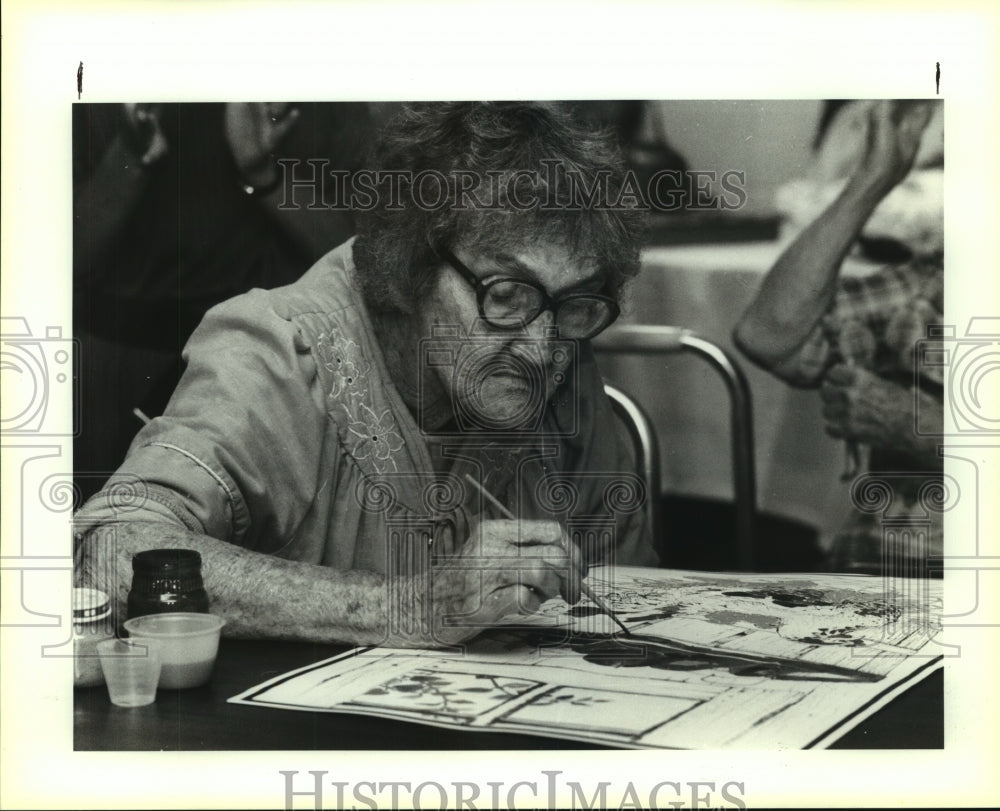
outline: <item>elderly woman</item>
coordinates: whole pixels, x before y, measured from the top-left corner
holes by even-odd
[[[359,211],[357,237],[327,255],[292,286],[238,296],[209,312],[185,349],[187,369],[165,412],[139,433],[116,477],[77,514],[78,579],[113,592],[121,605],[128,591],[131,555],[149,548],[189,548],[201,553],[206,587],[230,634],[373,644],[432,646],[460,642],[512,612],[528,612],[557,594],[575,603],[587,565],[596,559],[655,564],[638,508],[609,509],[607,491],[631,464],[615,440],[613,418],[587,341],[616,319],[621,285],[638,269],[636,210],[620,201],[623,175],[613,147],[548,104],[425,104],[409,108],[384,132],[375,167],[351,195]],[[574,515],[587,517],[598,530],[569,534]]]

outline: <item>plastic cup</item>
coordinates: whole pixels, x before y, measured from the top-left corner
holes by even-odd
[[[167,612],[128,619],[123,626],[133,641],[151,640],[160,643],[162,665],[160,689],[182,689],[201,686],[209,680],[217,657],[221,631],[226,621],[221,617],[210,614],[186,612]]]
[[[117,706],[126,707],[144,706],[154,702],[161,671],[161,652],[159,643],[154,640],[111,639],[98,643],[97,648],[111,702]]]

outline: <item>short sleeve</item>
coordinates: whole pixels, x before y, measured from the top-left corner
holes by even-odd
[[[275,311],[275,295],[256,290],[211,309],[185,347],[186,370],[162,417],[156,418],[135,437],[125,462],[111,482],[133,481],[150,500],[150,509],[129,511],[130,520],[175,520],[188,529],[271,554],[291,538],[315,497],[326,419],[309,345],[292,321]]]

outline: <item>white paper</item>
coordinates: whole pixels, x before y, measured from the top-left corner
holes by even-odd
[[[560,600],[550,601],[531,617],[510,618],[510,628],[485,633],[464,650],[436,651],[361,648],[270,680],[231,699],[234,703],[376,716],[456,729],[518,732],[630,748],[792,749],[825,747],[941,665],[942,656],[933,639],[940,627],[941,581],[891,581],[873,577],[830,575],[738,575],[620,567],[596,569],[588,582],[630,630],[628,638],[589,601],[572,607]]]

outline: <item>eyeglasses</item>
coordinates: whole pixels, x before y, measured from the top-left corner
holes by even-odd
[[[554,300],[541,286],[522,279],[501,276],[482,281],[447,248],[438,248],[436,252],[464,278],[475,290],[480,315],[488,324],[499,329],[511,330],[525,327],[534,321],[545,310],[552,311],[560,338],[584,340],[594,337],[617,319],[621,310],[615,300],[603,295],[588,293],[573,293]]]

